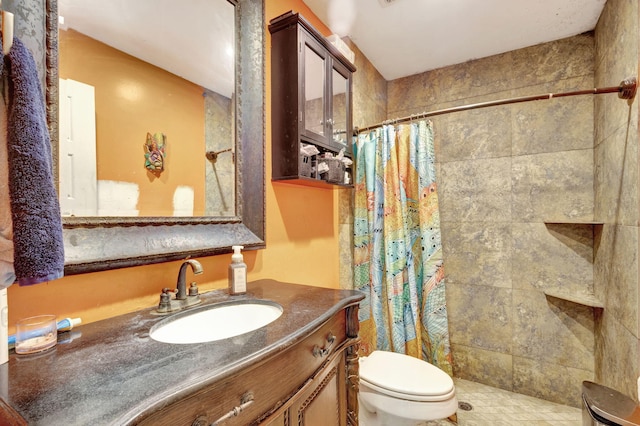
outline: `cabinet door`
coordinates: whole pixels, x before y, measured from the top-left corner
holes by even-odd
[[[345,361],[344,352],[327,366],[314,380],[313,386],[297,398],[289,410],[289,424],[301,426],[305,425],[310,426],[320,425],[327,426],[346,426],[346,397],[345,374]]]
[[[351,103],[350,94],[350,73],[339,63],[333,61],[331,74],[332,74],[331,113],[331,117],[328,121],[331,126],[332,141],[337,149],[348,148],[351,130],[351,114],[350,107]]]
[[[301,122],[301,126],[300,133],[313,141],[322,142],[327,142],[327,100],[326,96],[327,66],[327,62],[326,51],[314,40],[302,32],[300,39],[300,53],[301,57],[300,64],[302,68],[300,71],[301,80],[300,101],[300,110],[299,115]]]

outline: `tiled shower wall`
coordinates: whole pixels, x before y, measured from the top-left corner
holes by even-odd
[[[594,308],[544,295],[543,291],[577,294],[593,294],[593,226],[572,223],[593,221],[593,97],[574,97],[487,108],[432,117],[436,137],[440,202],[448,310],[455,376],[513,391],[575,406],[580,405],[580,381],[594,378]],[[594,36],[586,34],[465,63],[389,82],[388,117],[397,117],[458,105],[544,93],[577,90],[593,86]]]
[[[205,158],[201,160],[205,162],[205,216],[232,216],[236,215],[235,185],[230,185],[229,182],[234,182],[235,176],[235,161],[211,161]],[[205,121],[205,151],[222,152],[229,148],[229,142],[235,132],[233,126],[235,122],[234,113],[234,100],[218,93],[205,89],[203,93]],[[232,156],[231,152],[222,155]]]
[[[632,397],[637,398],[636,379],[640,373],[639,332],[638,226],[640,218],[639,211],[638,182],[638,98],[630,104],[613,96],[600,96],[595,101],[595,219],[604,222],[595,256],[594,278],[596,295],[605,303],[601,319],[596,326],[596,381],[616,389]],[[624,78],[638,75],[639,51],[639,13],[637,0],[608,0],[596,28],[595,84],[599,86],[606,85],[616,85]]]
[[[638,195],[637,110],[611,94],[557,99],[494,107],[433,117],[436,137],[448,308],[455,376],[556,402],[579,406],[581,380],[596,380],[632,395],[640,363],[638,349]],[[420,74],[386,83],[355,45],[357,71],[354,75],[354,125],[362,127],[388,119],[453,106],[519,96],[617,85],[622,78],[638,74],[638,8],[635,0],[609,0],[595,32]],[[340,190],[340,224],[342,259],[341,286],[351,287],[351,191]],[[543,292],[598,296],[605,304],[604,311],[547,295]],[[590,225],[594,218],[606,224]]]
[[[593,231],[591,225],[576,225],[571,223],[593,220],[593,97],[575,97],[488,108],[433,117],[437,148],[443,245],[445,257],[448,310],[455,376],[530,395],[577,406],[580,400],[580,382],[594,377],[594,340],[595,314],[593,308],[544,295],[543,290],[579,294],[593,294]],[[395,80],[388,83],[388,119],[452,106],[541,93],[576,90],[593,86],[594,54],[594,36],[587,34]]]

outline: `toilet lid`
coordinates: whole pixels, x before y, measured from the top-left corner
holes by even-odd
[[[360,379],[368,384],[372,385],[379,391],[389,395],[411,400],[441,400],[455,395],[453,379],[443,371],[429,363],[411,356],[387,351],[374,351],[367,357],[360,358]]]

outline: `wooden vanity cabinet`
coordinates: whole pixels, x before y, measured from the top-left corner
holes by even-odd
[[[316,375],[308,381],[304,387],[281,408],[277,413],[260,424],[272,426],[309,425],[338,426],[347,424],[346,389],[344,385],[346,368],[345,354],[339,351],[325,367],[318,371]]]
[[[351,168],[336,179],[331,172],[321,174],[313,170],[325,154],[337,155],[342,149],[346,157],[352,158],[352,74],[356,68],[344,56],[299,14],[289,12],[272,20],[268,28],[271,34],[272,142],[272,179],[294,181],[294,183],[321,186],[329,184],[351,186]],[[306,158],[300,155],[301,145],[314,145],[320,152],[316,158]]]
[[[283,351],[236,373],[155,412],[136,423],[142,425],[193,426],[226,425],[314,425],[332,426],[357,425],[358,357],[358,325],[356,304],[340,311],[311,334]]]

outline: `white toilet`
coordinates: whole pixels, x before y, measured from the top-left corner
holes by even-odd
[[[453,380],[448,374],[431,364],[411,356],[392,352],[374,351],[367,357],[360,357],[359,421],[361,426],[413,426],[429,420],[443,419],[454,415],[458,407]]]

